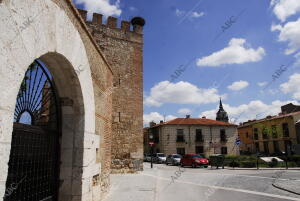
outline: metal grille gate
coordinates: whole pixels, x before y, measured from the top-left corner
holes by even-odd
[[[53,80],[49,72],[42,63],[36,60],[28,69],[26,73],[18,94],[15,112],[15,121],[12,136],[11,149],[5,194],[3,200],[6,201],[57,201],[58,197],[59,159],[59,128],[58,119],[60,114]]]

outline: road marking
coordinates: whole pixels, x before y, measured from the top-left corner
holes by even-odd
[[[199,184],[177,180],[176,182],[186,184],[199,186],[203,187],[212,188],[219,190],[234,191],[238,192],[251,194],[256,195],[266,196],[269,197],[285,199],[289,200],[293,200],[300,201],[300,198],[296,198],[292,197],[279,195],[267,193],[260,192],[247,190],[240,189],[234,188],[225,187],[215,186]],[[166,178],[152,175],[143,173],[140,174],[143,175],[153,177],[158,179],[167,181],[171,181],[171,180]]]
[[[201,173],[204,174],[209,174],[218,175],[216,174],[221,175],[235,176],[246,177],[251,177],[256,178],[269,179],[273,180],[277,178],[271,177],[256,176],[248,175],[238,175],[230,174],[214,173]],[[281,179],[276,179],[279,180],[288,181],[292,179],[285,179],[279,178]],[[300,181],[300,180],[294,179],[291,180],[296,181]]]
[[[236,174],[216,173],[199,172],[185,172],[187,173],[191,173],[195,174],[193,173],[200,174],[205,174],[220,175],[236,176],[245,177],[251,177],[256,178],[269,179],[273,180],[277,178],[271,177],[256,176],[248,175],[244,175],[240,174],[242,175]],[[159,170],[170,170],[172,169],[168,169],[163,167],[155,167],[152,169]],[[291,180],[296,181],[300,181],[300,180],[296,179],[285,179],[281,178],[276,180],[289,181]]]

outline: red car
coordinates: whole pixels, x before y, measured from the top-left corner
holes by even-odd
[[[198,154],[187,154],[183,156],[180,162],[180,163],[182,167],[187,166],[193,166],[191,167],[195,168],[199,166],[202,166],[206,168],[207,168],[209,163],[207,159],[202,156]]]

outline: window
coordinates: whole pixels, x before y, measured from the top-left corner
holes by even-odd
[[[263,138],[264,139],[268,139],[268,130],[265,126],[262,130]]]
[[[273,141],[274,152],[276,153],[280,152],[279,145],[278,141]]]
[[[269,152],[269,148],[268,144],[270,143],[267,142],[263,142],[264,148],[264,152],[268,154]]]
[[[200,129],[196,129],[196,142],[203,142],[202,130]]]
[[[278,137],[277,134],[277,130],[276,125],[272,125],[272,130],[271,128],[272,132],[272,136],[273,138],[277,138]],[[275,150],[275,149],[274,148],[274,150]]]
[[[248,132],[246,132],[246,138],[249,138]]]
[[[221,154],[227,154],[227,147],[221,147]]]
[[[258,129],[256,128],[254,128],[254,139],[257,140],[258,140]]]
[[[221,142],[226,142],[227,140],[225,129],[221,129],[220,132],[220,136]]]
[[[283,137],[289,137],[289,132],[288,123],[283,123],[282,126],[283,133]]]
[[[183,129],[177,129],[177,137],[176,141],[179,142],[184,142],[185,141],[184,138],[184,133]]]
[[[205,158],[203,156],[199,155],[192,155],[191,158]]]
[[[204,152],[204,150],[203,146],[196,146],[195,150],[196,148],[196,154],[200,154]]]
[[[259,143],[257,141],[255,144],[256,152],[260,152]]]
[[[179,154],[183,156],[184,154],[185,156],[185,148],[177,148],[177,154]]]

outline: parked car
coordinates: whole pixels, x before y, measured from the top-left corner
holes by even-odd
[[[147,162],[151,162],[151,158],[152,154],[146,154],[145,161]]]
[[[165,163],[166,161],[166,157],[164,153],[156,153],[155,155],[154,153],[154,158],[153,159],[155,163]]]
[[[198,154],[188,154],[184,155],[181,159],[180,164],[182,167],[187,166],[193,166],[191,167],[195,168],[199,166],[204,166],[202,167],[207,168],[209,163],[208,159],[207,159],[204,157]]]
[[[172,155],[168,155],[168,157],[166,159],[166,165],[172,164],[173,165],[179,165],[180,163],[180,159],[181,161],[182,156],[178,154],[170,154]]]

